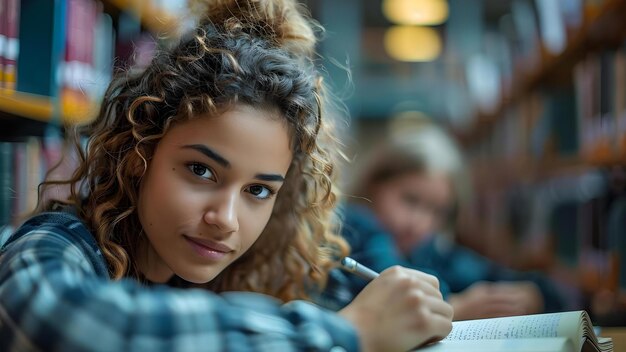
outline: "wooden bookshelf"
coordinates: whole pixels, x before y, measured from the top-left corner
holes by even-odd
[[[143,26],[154,33],[160,33],[175,34],[179,27],[179,20],[163,11],[155,6],[152,1],[138,0],[108,0],[106,1],[120,10],[129,11],[137,16],[140,20]]]
[[[586,53],[606,47],[618,46],[626,35],[626,0],[606,0],[597,10],[585,17],[581,27],[568,34],[568,40],[565,49],[558,55],[551,55],[542,47],[537,48],[540,52],[540,63],[533,69],[527,72],[517,72],[514,76],[517,83],[511,88],[510,93],[503,97],[496,108],[491,113],[479,112],[474,118],[470,126],[461,131],[456,131],[456,135],[462,143],[466,145],[475,143],[488,134],[492,127],[504,116],[504,112],[513,105],[527,96],[541,85],[546,83],[560,74],[571,71],[574,65],[584,57]]]
[[[55,104],[52,99],[48,97],[9,90],[0,90],[0,119],[5,114],[21,117],[43,122],[51,122],[56,113],[55,111]],[[68,102],[61,103],[59,122],[65,124],[75,124],[89,121],[93,117],[96,110],[96,105],[91,103],[82,102],[69,104]]]
[[[45,121],[49,120],[52,115],[53,109],[53,105],[51,101],[48,97],[39,96],[15,91],[5,90],[0,90],[0,111],[10,114],[24,117],[28,117],[36,120]]]
[[[0,81],[0,120],[16,122],[23,118],[28,125],[33,121],[46,123],[52,121],[62,124],[73,124],[87,122],[93,118],[97,110],[97,103],[90,101],[86,94],[65,94],[61,92],[63,88],[63,82],[55,82],[50,85],[58,88],[60,92],[49,94],[55,96],[60,94],[61,98],[49,97],[45,93],[33,91],[39,94],[34,94],[28,89],[21,91],[3,88]],[[155,5],[155,1],[133,0],[105,0],[103,12],[109,14],[114,18],[122,12],[127,12],[135,15],[144,29],[153,33],[158,37],[169,36],[175,37],[178,33],[179,20]],[[35,33],[53,33],[50,40],[44,40],[48,43],[55,38],[62,41],[68,40],[62,30],[58,31],[60,35],[55,36],[52,30],[46,27]],[[53,17],[53,13],[61,11],[61,7],[57,8],[51,7],[49,16]],[[57,61],[59,55],[54,53],[49,56]],[[56,62],[51,65],[57,67],[61,62]],[[44,61],[51,59],[45,56]],[[30,24],[35,26],[41,22]]]
[[[540,160],[533,160],[523,156],[507,158],[503,157],[481,158],[474,160],[472,163],[476,178],[485,182],[487,187],[492,187],[495,185],[508,186],[509,182],[519,182],[520,180],[533,181],[539,181],[556,178],[568,175],[581,174],[587,171],[626,165],[626,156],[621,156],[613,155],[609,157],[601,159],[591,158],[584,158],[575,155],[571,156],[561,156],[547,157]]]

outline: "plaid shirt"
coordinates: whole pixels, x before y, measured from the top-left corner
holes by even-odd
[[[95,240],[82,222],[72,214],[58,212],[41,214],[26,222],[1,248],[0,257],[0,351],[15,351],[51,350],[60,351],[193,351],[200,350],[261,351],[290,351],[294,350],[325,351],[359,350],[356,332],[350,324],[337,315],[302,301],[296,301],[283,305],[273,298],[255,293],[236,292],[217,295],[202,289],[178,289],[162,285],[145,287],[132,280],[110,281],[105,261]]]

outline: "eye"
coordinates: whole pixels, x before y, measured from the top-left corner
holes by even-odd
[[[271,189],[267,187],[260,185],[253,185],[249,187],[247,191],[255,197],[255,198],[260,199],[268,199],[276,192]]]
[[[216,181],[213,173],[211,169],[204,165],[199,163],[191,163],[187,165],[188,169],[195,175],[204,179]]]

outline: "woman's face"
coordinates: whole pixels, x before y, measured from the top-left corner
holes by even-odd
[[[139,266],[144,275],[153,282],[166,282],[174,273],[189,282],[200,283],[209,282],[250,248],[260,235],[269,220],[276,198],[276,194],[281,187],[292,159],[288,127],[272,113],[243,105],[239,105],[218,117],[200,117],[173,126],[160,141],[151,160],[140,186],[138,209],[139,218],[148,241],[137,253]]]
[[[413,172],[396,176],[379,184],[374,188],[372,198],[374,210],[382,223],[392,234],[399,249],[403,253],[408,253],[414,247],[432,235],[447,219],[453,200],[453,192],[449,178],[443,173],[430,173]]]

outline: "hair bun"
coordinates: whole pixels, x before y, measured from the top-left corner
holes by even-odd
[[[315,51],[315,46],[317,39],[313,28],[322,29],[308,14],[302,5],[298,4],[295,0],[190,0],[190,8],[194,13],[201,14],[200,23],[212,23],[217,29],[222,29],[226,32],[235,31],[243,31],[252,35],[262,37],[275,43],[276,46],[298,55],[312,56]]]

